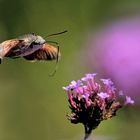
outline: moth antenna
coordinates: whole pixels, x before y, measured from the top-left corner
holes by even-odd
[[[53,36],[62,34],[68,32],[66,29],[65,31],[64,31],[57,33],[51,34],[46,36],[45,38]]]

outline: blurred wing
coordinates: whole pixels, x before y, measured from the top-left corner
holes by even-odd
[[[27,40],[18,40],[22,42],[19,43],[14,47],[10,49],[10,52],[5,56],[14,58],[26,56],[31,54],[35,52],[37,50],[43,47],[41,46],[43,45],[37,44],[33,42],[29,45],[30,44],[25,41]]]
[[[7,40],[1,43],[0,46],[2,49],[2,56],[9,57],[11,57],[9,55],[11,54],[13,49],[16,49],[19,45],[20,47],[22,43],[23,45],[23,40],[13,39],[9,40]]]
[[[60,57],[60,53],[57,47],[56,49],[54,46],[48,44],[44,44],[43,47],[31,54],[23,57],[28,60],[29,60],[33,61],[31,60],[55,60],[59,58]]]

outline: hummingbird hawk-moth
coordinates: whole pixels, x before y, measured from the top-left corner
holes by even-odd
[[[57,42],[47,41],[42,37],[38,35],[34,34],[27,34],[22,36],[21,36],[17,38],[8,40],[5,41],[0,44],[0,62],[1,64],[1,60],[5,57],[12,58],[18,58],[22,57],[26,59],[27,60],[33,61],[40,60],[56,60],[58,61],[61,55],[59,50],[59,46]],[[66,31],[58,33],[49,35],[46,37],[60,34],[67,32],[68,31]],[[56,47],[52,46],[54,45],[47,44],[50,43],[54,43],[58,46]]]

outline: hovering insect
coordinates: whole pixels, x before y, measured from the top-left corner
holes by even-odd
[[[32,34],[27,34],[14,39],[7,40],[1,43],[0,46],[0,62],[1,64],[1,60],[5,57],[14,58],[18,58],[22,57],[26,59],[27,60],[33,61],[38,60],[56,60],[58,61],[60,57],[59,44],[57,42],[47,41],[42,37],[38,35]],[[68,31],[63,31],[63,32],[52,34],[47,36],[47,37],[60,34],[67,32]],[[49,43],[53,43],[57,45],[57,48],[52,45],[48,44]]]

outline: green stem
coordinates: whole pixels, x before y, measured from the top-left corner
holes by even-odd
[[[85,131],[85,133],[84,140],[87,140],[89,138],[90,134],[91,134],[92,128],[90,127],[86,124],[84,125]]]

